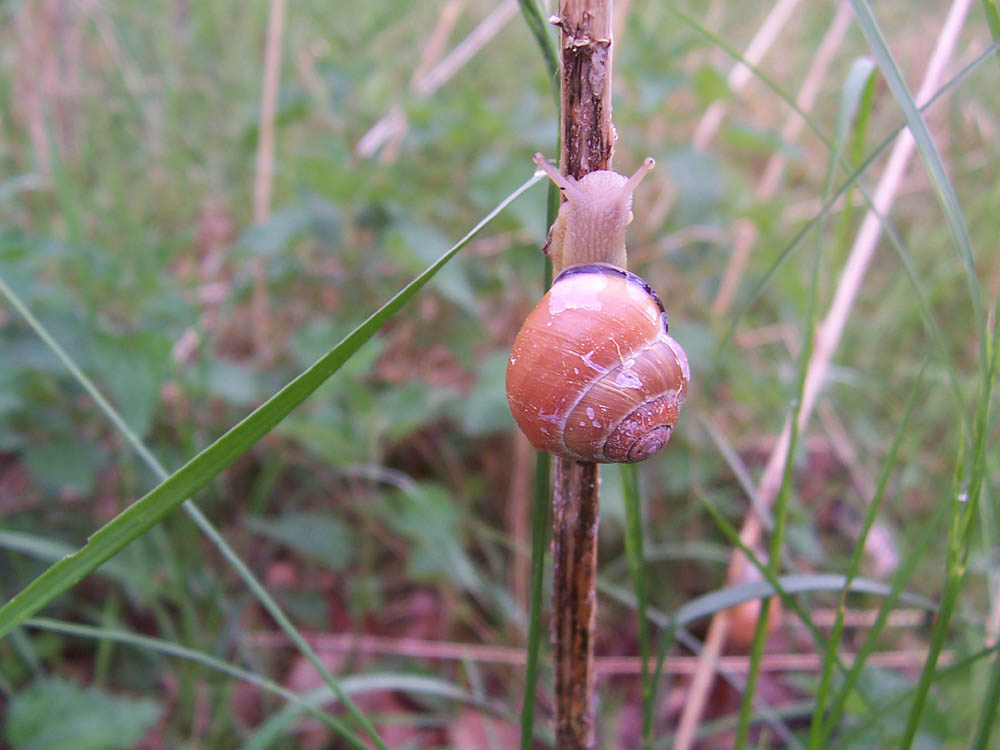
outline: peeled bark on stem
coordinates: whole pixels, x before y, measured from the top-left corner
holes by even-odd
[[[598,465],[559,458],[556,462],[553,496],[553,548],[554,568],[552,625],[555,657],[556,741],[557,750],[589,750],[594,745],[593,683],[594,679],[594,655],[593,650],[596,607],[596,569],[599,514]],[[612,57],[611,0],[561,0],[558,16],[550,20],[561,28],[561,170],[577,179],[594,170],[609,169],[615,136],[611,118],[611,79]]]

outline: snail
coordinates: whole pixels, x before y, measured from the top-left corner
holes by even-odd
[[[545,246],[557,274],[553,285],[527,318],[515,340],[508,364],[506,383],[508,402],[516,423],[536,449],[580,461],[615,463],[642,461],[659,451],[668,441],[687,393],[690,371],[685,352],[669,334],[667,317],[660,298],[642,278],[626,270],[625,229],[631,218],[631,193],[654,164],[650,157],[630,179],[612,171],[593,171],[579,180],[563,175],[536,153],[535,161],[563,191],[566,198]]]

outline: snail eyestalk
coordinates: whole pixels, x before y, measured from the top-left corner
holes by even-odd
[[[655,166],[655,160],[651,157],[646,157],[643,163],[622,187],[619,200],[626,201],[631,198],[635,190],[644,178]]]
[[[560,172],[553,164],[546,160],[541,152],[536,152],[533,158],[533,162],[561,189],[566,191],[569,195],[567,197],[579,198],[581,195],[577,181],[573,178]]]

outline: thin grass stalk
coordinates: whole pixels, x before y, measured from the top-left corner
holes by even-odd
[[[201,664],[206,667],[256,686],[281,698],[290,704],[295,705],[351,742],[356,747],[364,749],[368,747],[363,739],[338,720],[292,691],[258,674],[233,665],[209,654],[182,646],[170,641],[107,627],[95,627],[45,618],[30,618],[24,626],[76,637],[96,639],[101,643],[108,642],[123,644]]]
[[[551,461],[550,453],[537,453],[532,512],[532,536],[529,623],[525,659],[525,685],[521,716],[521,750],[531,750],[533,745],[535,700],[541,640],[541,615],[546,535],[546,529],[549,516],[549,488]]]
[[[903,173],[916,144],[907,130],[897,142],[873,199],[873,204],[860,230],[827,314],[816,332],[815,348],[809,362],[799,415],[801,429],[808,421],[843,331],[852,306],[873,255],[885,215],[891,207]],[[964,16],[961,11],[966,0],[959,0],[940,34],[917,99],[920,104],[925,104],[934,90],[954,47]],[[771,505],[780,486],[780,475],[789,451],[791,424],[787,421],[766,467],[757,495],[764,504]],[[721,612],[713,618],[706,642],[721,648],[725,643],[728,613]],[[677,749],[690,748],[695,726],[688,716],[701,708],[696,704],[690,710],[686,707],[678,733]],[[761,521],[756,514],[749,514],[740,535],[748,547],[754,547],[762,532]],[[712,671],[712,660],[706,657],[705,668]],[[686,15],[673,8],[676,14],[688,21]],[[710,657],[718,657],[718,651],[709,651]],[[707,689],[707,678],[699,682]],[[741,553],[735,552],[734,562]]]
[[[911,393],[902,417],[901,423],[882,469],[874,495],[869,504],[863,526],[848,566],[846,584],[841,594],[822,669],[809,736],[809,750],[820,750],[824,715],[828,697],[832,688],[833,667],[842,639],[847,596],[850,583],[859,572],[866,540],[879,512],[886,493],[891,473],[896,464],[902,440],[907,431],[910,417],[922,384],[926,363]]]
[[[643,544],[641,498],[639,487],[638,467],[634,464],[621,466],[621,481],[625,507],[626,523],[625,543],[628,566],[636,596],[639,651],[641,663],[642,726],[643,748],[647,750],[651,747],[654,709],[655,704],[653,685],[649,671],[649,629],[646,613],[648,592],[646,583]]]
[[[908,750],[913,744],[930,688],[936,677],[938,661],[957,602],[966,573],[974,528],[986,473],[986,454],[990,433],[990,407],[995,380],[1000,327],[994,329],[992,340],[984,342],[983,348],[988,358],[983,373],[976,413],[972,445],[967,448],[965,440],[960,438],[959,454],[950,504],[952,511],[952,520],[949,536],[949,547],[946,557],[946,581],[941,600],[939,615],[932,633],[927,659],[921,672],[900,745],[901,750]],[[966,470],[964,457],[971,452],[971,466]],[[981,716],[993,713],[996,707],[984,707]],[[1000,296],[993,316],[1000,310]]]
[[[532,509],[532,531],[529,622],[525,659],[525,686],[521,714],[521,750],[531,750],[533,745],[535,701],[538,678],[538,666],[541,647],[541,618],[545,552],[547,537],[547,529],[550,513],[549,493],[552,459],[549,453],[537,452]],[[547,202],[547,225],[554,223],[559,210],[560,192],[551,179],[548,183]],[[544,263],[543,287],[548,288],[552,281],[552,264],[547,256]]]
[[[983,697],[980,715],[973,738],[970,744],[970,750],[988,750],[990,737],[993,731],[1000,702],[1000,657],[994,657],[991,670],[989,683]]]

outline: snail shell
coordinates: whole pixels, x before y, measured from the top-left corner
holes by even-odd
[[[690,374],[687,358],[679,344],[668,333],[667,317],[659,297],[641,277],[610,264],[598,263],[572,266],[563,271],[526,320],[513,345],[506,377],[508,402],[517,425],[536,449],[583,461],[604,462],[636,462],[652,456],[667,443],[686,395]]]

